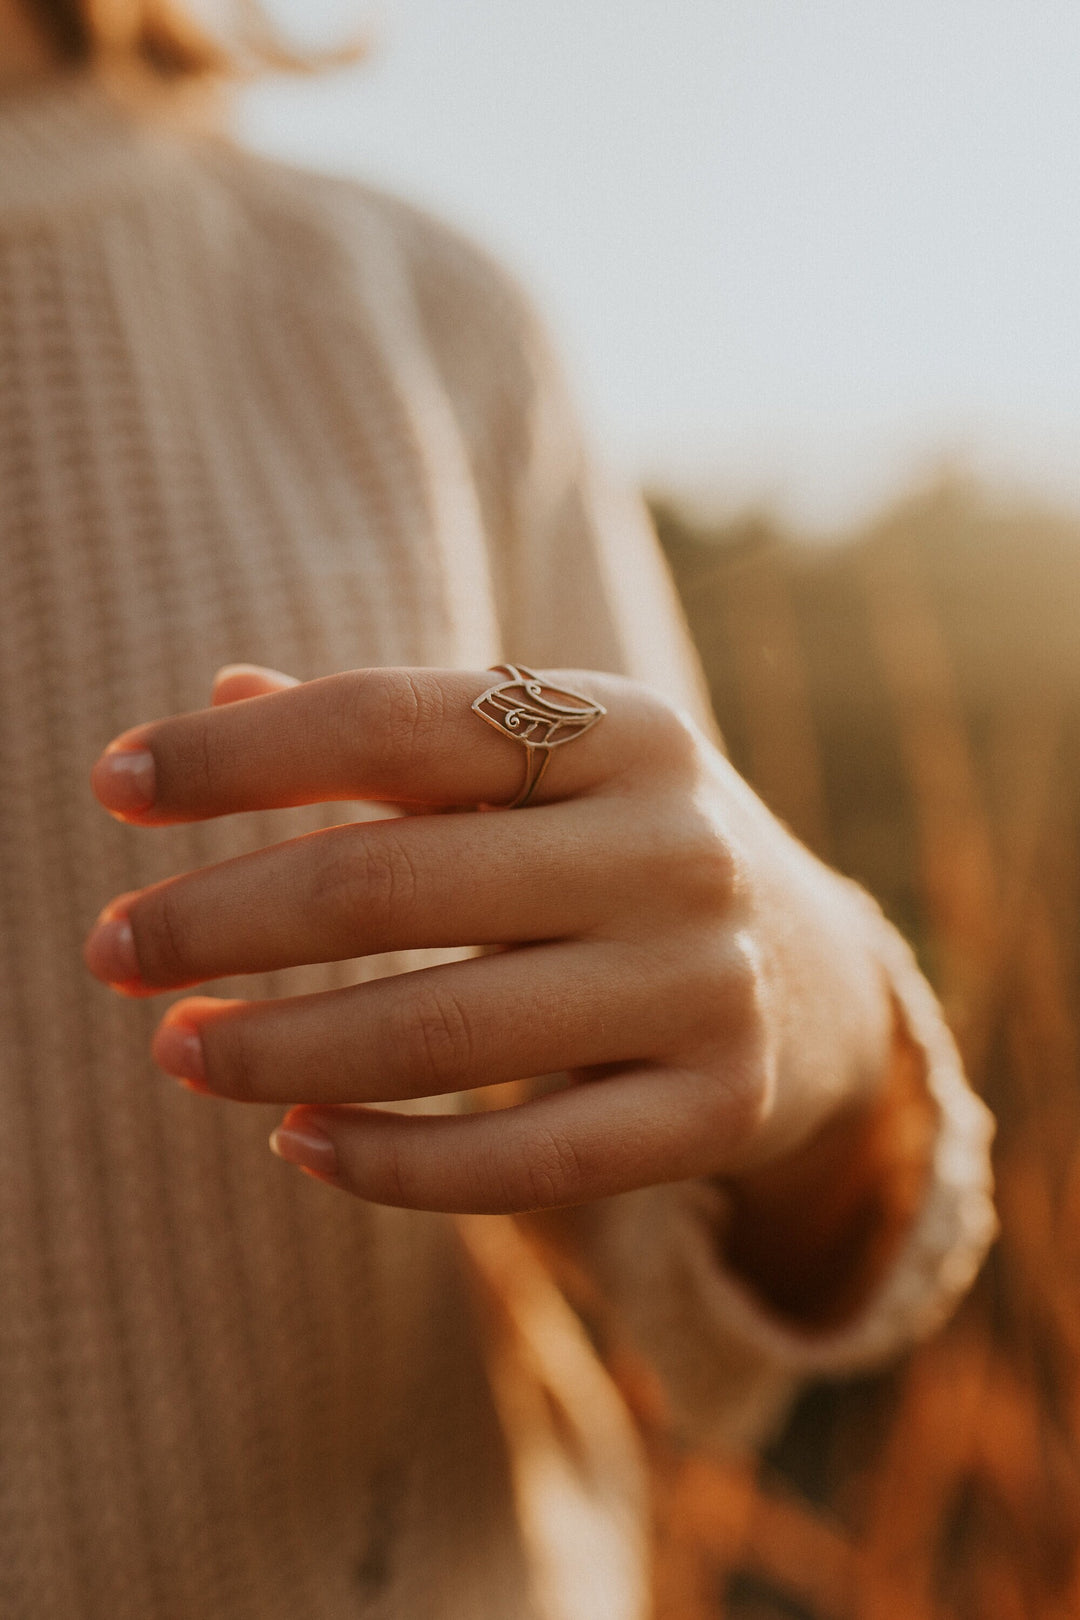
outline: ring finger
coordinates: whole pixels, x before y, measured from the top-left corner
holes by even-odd
[[[637,995],[637,986],[648,977],[653,988],[662,968],[629,946],[574,943],[532,947],[390,977],[346,989],[268,1002],[232,1002],[195,997],[171,1008],[154,1039],[153,1056],[165,1071],[223,1097],[256,1102],[382,1102],[436,1095],[559,1071],[644,1059],[678,1044],[682,1004],[674,982],[660,998]]]

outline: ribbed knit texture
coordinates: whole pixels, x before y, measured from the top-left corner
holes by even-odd
[[[0,104],[0,1267],[0,1614],[7,1620],[409,1620],[537,1620],[509,1466],[452,1225],[440,1218],[372,1208],[319,1187],[272,1159],[265,1138],[281,1111],[197,1099],[153,1070],[147,1044],[164,1004],[123,1002],[87,978],[78,951],[94,914],[114,894],[350,814],[342,805],[142,833],[120,827],[92,803],[86,773],[105,741],[137,721],[206,705],[214,669],[233,660],[267,663],[306,678],[361,664],[484,665],[500,658],[626,670],[700,706],[697,676],[640,513],[603,489],[582,458],[544,342],[512,284],[458,237],[364,188],[313,178],[119,112],[95,88],[77,85]],[[716,1371],[710,1428],[744,1433],[758,1393],[799,1367],[797,1350],[759,1346],[745,1308],[734,1354],[708,1311],[688,1331]],[[909,1323],[961,1289],[988,1237],[984,1122],[968,1130],[967,1219],[938,1235],[955,1277],[919,1281]],[[245,981],[245,995],[324,987],[407,964],[385,960]],[[604,1594],[594,1586],[564,1620],[632,1620],[639,1607],[631,1575]]]

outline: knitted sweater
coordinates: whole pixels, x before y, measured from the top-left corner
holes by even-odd
[[[90,801],[86,772],[105,741],[137,721],[206,705],[212,672],[228,660],[268,663],[307,679],[347,667],[408,663],[481,667],[501,659],[625,671],[703,712],[700,680],[641,509],[605,485],[583,451],[541,331],[512,281],[456,234],[369,188],[306,174],[123,110],[79,81],[0,103],[0,1278],[0,1612],[9,1620],[593,1620],[637,1620],[645,1608],[640,1470],[631,1428],[573,1316],[551,1297],[527,1361],[572,1370],[567,1410],[580,1431],[574,1457],[558,1424],[515,1435],[506,1374],[456,1226],[442,1217],[371,1207],[303,1178],[271,1158],[265,1141],[281,1110],[201,1100],[154,1072],[147,1042],[164,1003],[124,1003],[86,976],[78,948],[99,907],[117,892],[369,809],[295,810],[143,833],[119,826]],[[773,1317],[719,1265],[700,1188],[664,1186],[610,1202],[587,1262],[692,1438],[705,1446],[753,1443],[801,1376],[874,1362],[937,1324],[970,1281],[992,1233],[986,1113],[967,1090],[935,1004],[904,948],[882,921],[881,951],[924,1057],[941,1124],[927,1196],[894,1266],[856,1322],[817,1338]],[[415,956],[266,976],[244,995],[315,989],[418,964]]]

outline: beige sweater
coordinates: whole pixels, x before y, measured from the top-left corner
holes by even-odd
[[[511,1448],[504,1423],[515,1400],[470,1298],[457,1229],[444,1218],[365,1206],[303,1178],[270,1157],[265,1138],[281,1111],[206,1102],[155,1073],[147,1042],[163,1005],[123,1003],[85,975],[78,948],[98,908],[113,894],[350,813],[340,806],[142,833],[120,827],[90,801],[86,772],[104,742],[136,721],[206,704],[213,670],[228,660],[262,661],[307,678],[350,666],[409,663],[482,666],[499,659],[628,671],[701,709],[700,682],[641,511],[602,485],[584,457],[542,335],[514,285],[473,246],[394,200],[122,115],[94,88],[77,85],[0,104],[0,1242],[0,1615],[17,1620],[636,1620],[644,1605],[640,1477],[632,1433],[570,1313],[536,1311],[537,1365],[566,1370],[588,1444],[584,1462],[556,1456],[550,1436]],[[926,1060],[941,1119],[933,1178],[921,1215],[871,1307],[843,1332],[812,1340],[772,1319],[717,1266],[701,1189],[666,1186],[616,1201],[604,1211],[591,1262],[633,1339],[658,1367],[680,1420],[703,1445],[746,1444],[763,1431],[800,1375],[866,1365],[933,1327],[968,1285],[992,1232],[985,1112],[967,1090],[935,1005],[900,941],[881,923],[881,947]],[[255,993],[326,985],[403,966],[400,958],[266,978]]]

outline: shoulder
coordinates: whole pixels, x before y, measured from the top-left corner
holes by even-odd
[[[208,147],[204,159],[231,192],[269,251],[268,267],[297,292],[326,296],[336,286],[353,298],[361,286],[369,299],[391,284],[408,289],[429,340],[449,358],[465,345],[473,352],[495,346],[507,361],[513,354],[524,360],[546,346],[546,336],[532,300],[515,274],[469,235],[433,213],[368,182],[306,170],[244,149],[216,144]]]

